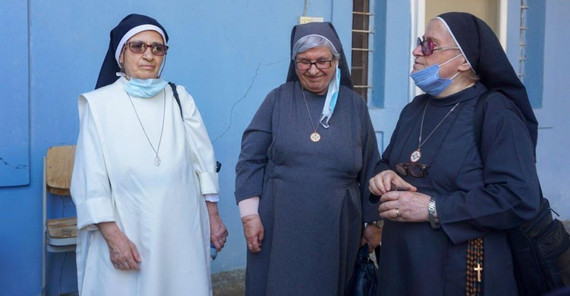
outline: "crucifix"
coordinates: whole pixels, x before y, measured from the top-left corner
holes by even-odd
[[[477,281],[480,282],[481,282],[481,272],[483,269],[479,263],[477,263],[477,267],[473,268],[475,269],[473,270],[477,272]]]

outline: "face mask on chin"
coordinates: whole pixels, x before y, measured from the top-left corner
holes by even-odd
[[[141,98],[149,98],[153,97],[164,88],[167,84],[167,82],[160,78],[154,79],[139,79],[131,77],[125,85],[125,91],[130,95],[134,97]]]
[[[453,77],[449,78],[440,78],[439,73],[440,67],[441,67],[459,57],[463,55],[460,54],[441,64],[435,64],[428,67],[415,73],[410,74],[410,76],[414,81],[417,87],[426,93],[433,96],[437,96],[442,92],[450,85],[452,81],[460,72],[456,73]]]

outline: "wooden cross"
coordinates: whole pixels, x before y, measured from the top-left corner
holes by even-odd
[[[483,269],[479,263],[477,263],[477,267],[474,268],[474,269],[477,273],[477,281],[480,282],[481,282],[481,272]]]

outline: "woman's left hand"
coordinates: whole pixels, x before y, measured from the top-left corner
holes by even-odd
[[[213,244],[218,252],[222,250],[225,245],[227,238],[228,232],[226,227],[222,221],[218,211],[217,202],[207,202],[206,203],[208,211],[210,224],[210,239]]]
[[[419,192],[403,191],[391,191],[383,194],[380,200],[379,212],[381,217],[392,221],[403,222],[420,222],[429,221],[428,206],[430,200],[430,196]]]
[[[368,224],[364,229],[361,241],[361,246],[365,245],[363,244],[368,244],[368,251],[369,253],[373,251],[376,247],[378,247],[381,241],[382,232],[382,228],[372,224]]]

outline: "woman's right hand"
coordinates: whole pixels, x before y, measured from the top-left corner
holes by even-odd
[[[261,251],[261,246],[264,236],[264,229],[259,215],[255,214],[251,214],[253,215],[248,215],[241,218],[243,226],[244,231],[244,235],[247,243],[248,249],[253,253],[257,253]]]
[[[119,228],[115,222],[102,222],[97,224],[98,227],[106,241],[109,249],[110,259],[115,268],[121,270],[140,270],[139,264],[141,260],[140,256],[134,243],[130,241],[127,237]]]
[[[385,170],[373,177],[369,181],[369,189],[371,193],[375,195],[380,196],[387,192],[392,191],[417,191],[417,188],[407,182],[400,177],[397,173],[392,170]]]

